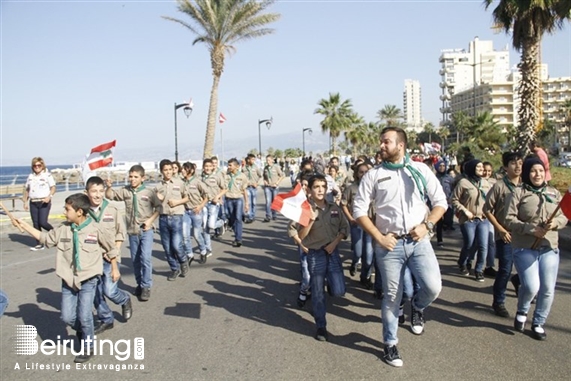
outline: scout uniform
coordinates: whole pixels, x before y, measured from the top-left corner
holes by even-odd
[[[250,208],[248,213],[246,222],[248,223],[254,220],[255,216],[256,203],[257,191],[257,187],[262,176],[262,171],[254,164],[252,165],[246,165],[242,168],[242,172],[247,176],[248,180],[248,188],[247,186],[248,194],[248,200]]]
[[[235,174],[230,173],[228,176],[228,191],[226,194],[226,206],[229,216],[229,225],[232,226],[235,234],[235,243],[239,243],[241,246],[242,236],[242,227],[243,223],[242,219],[244,208],[245,196],[248,183],[248,179],[245,174],[238,172]]]

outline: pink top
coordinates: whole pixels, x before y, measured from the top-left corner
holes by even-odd
[[[551,175],[550,170],[549,159],[547,153],[542,148],[538,147],[536,147],[535,153],[538,155],[539,159],[543,162],[545,169],[545,181],[547,182],[551,180]]]

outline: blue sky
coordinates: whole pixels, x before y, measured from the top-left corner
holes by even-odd
[[[139,160],[145,160],[145,150],[159,149],[174,153],[173,104],[193,97],[196,109],[188,120],[180,110],[178,117],[179,151],[203,145],[212,79],[208,52],[203,45],[192,46],[193,35],[180,25],[161,19],[162,15],[183,18],[173,1],[1,1],[1,69],[2,165],[28,164],[30,157],[41,155],[49,162],[78,161],[95,145],[117,138],[117,156],[122,151],[141,152]],[[263,147],[278,147],[288,134],[298,136],[301,148],[301,130],[306,127],[314,128],[313,140],[307,142],[307,151],[311,150],[312,141],[327,139],[319,130],[320,116],[312,114],[319,99],[327,97],[329,92],[340,92],[342,97],[351,99],[355,110],[371,121],[385,104],[395,104],[402,109],[402,92],[406,78],[419,80],[422,88],[423,116],[437,125],[440,119],[439,57],[441,48],[467,48],[470,40],[477,36],[482,40],[493,40],[496,50],[510,43],[509,37],[491,30],[491,11],[486,11],[479,1],[280,1],[271,9],[283,16],[275,25],[276,34],[239,44],[235,55],[228,57],[219,90],[219,110],[225,114],[224,139],[226,147],[239,140],[244,153],[258,145],[257,120],[274,116],[272,129],[262,131]],[[542,55],[552,77],[571,76],[571,30],[568,24],[564,30],[544,39]],[[519,54],[511,52],[511,64],[517,64]],[[219,151],[220,132],[218,128],[215,149]]]

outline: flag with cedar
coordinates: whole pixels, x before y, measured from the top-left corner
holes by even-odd
[[[283,193],[276,195],[271,205],[271,209],[279,212],[287,218],[296,222],[303,226],[307,226],[312,215],[311,206],[308,201],[305,193],[302,189],[301,184],[298,183],[294,189],[287,193]]]
[[[89,177],[94,176],[97,169],[111,165],[113,162],[113,149],[116,144],[116,140],[99,145],[91,149],[90,153],[86,157],[83,164],[82,176],[85,183],[89,178]]]

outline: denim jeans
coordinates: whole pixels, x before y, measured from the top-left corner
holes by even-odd
[[[370,235],[363,231],[362,236],[362,253],[361,258],[362,262],[361,269],[361,275],[360,277],[363,281],[370,278],[372,276],[372,272],[374,257],[373,239]],[[374,289],[382,290],[381,276],[376,267],[375,268],[375,285],[379,287]]]
[[[502,304],[505,302],[507,286],[510,278],[513,264],[513,255],[511,243],[507,243],[502,240],[495,241],[496,249],[496,256],[498,259],[498,271],[493,286],[493,303]]]
[[[9,303],[8,297],[6,295],[1,289],[0,292],[0,318],[4,313],[5,309],[6,309]]]
[[[276,214],[277,215],[275,210],[271,210],[271,205],[274,199],[278,193],[278,187],[276,187],[264,186],[264,190],[266,205],[266,213],[265,217],[268,219],[272,218],[276,218]]]
[[[34,202],[30,201],[29,206],[30,213],[33,225],[36,230],[41,230],[42,228],[46,231],[49,231],[53,229],[52,225],[48,221],[49,214],[51,207],[51,201],[47,203],[39,202]]]
[[[357,224],[353,224],[355,225],[350,225],[350,229],[351,247],[353,253],[351,266],[355,266],[361,258],[363,251],[363,229]]]
[[[222,227],[224,223],[224,221],[218,217],[221,206],[220,204],[207,203],[204,211],[203,212],[203,236],[205,245],[208,252],[212,251],[211,239],[210,232]]]
[[[488,251],[486,259],[486,266],[487,268],[491,268],[495,267],[496,249],[496,244],[494,227],[487,219],[488,223],[489,232],[488,237]]]
[[[513,255],[514,263],[520,278],[521,284],[519,291],[518,302],[518,313],[526,314],[529,310],[533,298],[537,293],[537,299],[532,324],[544,325],[550,311],[551,306],[553,302],[559,263],[559,249],[553,249],[546,247],[540,247],[539,250],[525,249],[518,248],[513,250]]]
[[[249,211],[246,217],[251,220],[255,219],[256,202],[257,194],[257,188],[251,187],[253,186],[248,186],[247,188],[249,207]]]
[[[229,224],[232,228],[234,232],[236,241],[242,241],[242,237],[243,223],[242,217],[244,212],[244,198],[237,198],[235,199],[226,197],[226,207],[228,212]]]
[[[180,268],[180,265],[186,261],[186,256],[184,253],[182,243],[182,225],[183,215],[161,215],[159,218],[159,226],[161,241],[167,261],[172,271],[174,271]]]
[[[64,323],[70,326],[76,331],[81,331],[83,334],[82,338],[85,340],[89,337],[93,340],[94,332],[94,326],[92,310],[98,282],[98,276],[89,279],[81,283],[81,290],[76,290],[70,287],[62,280],[62,293],[61,316]],[[84,344],[87,349],[87,344],[84,340]],[[89,346],[92,347],[93,343]]]
[[[154,230],[150,229],[145,231],[141,228],[139,234],[129,234],[129,239],[130,251],[133,268],[133,270],[137,285],[143,288],[151,288],[152,284],[152,250],[154,238]]]
[[[310,291],[310,283],[311,279],[308,267],[308,261],[307,257],[309,256],[304,252],[298,244],[298,249],[300,260],[301,279],[300,288],[300,293],[304,294],[308,294]]]
[[[202,210],[197,214],[192,210],[186,210],[183,216],[183,244],[184,252],[189,258],[193,258],[193,252],[192,248],[191,233],[198,245],[201,254],[206,254],[206,246],[204,241],[202,223],[203,225],[203,216],[204,210]]]
[[[411,302],[415,309],[422,311],[436,299],[442,289],[442,284],[439,265],[428,236],[418,242],[411,239],[399,239],[392,252],[377,245],[375,247],[375,259],[381,272],[384,296],[382,300],[383,343],[387,345],[396,345],[398,341],[397,335],[399,307],[403,294],[405,269],[408,267],[419,288]]]
[[[317,328],[325,328],[327,324],[326,321],[326,299],[324,290],[325,282],[327,278],[328,289],[331,296],[343,296],[345,293],[345,284],[341,260],[337,247],[331,254],[327,254],[323,248],[318,250],[310,249],[307,258],[309,272],[311,280],[312,300],[313,313]]]
[[[478,252],[478,255],[475,270],[477,272],[482,272],[484,268],[487,257],[488,246],[489,224],[487,220],[474,219],[466,222],[461,225],[461,231],[463,238],[463,243],[458,264],[462,266],[466,265],[474,259],[474,255]]]
[[[113,323],[114,319],[114,316],[105,299],[107,298],[117,305],[123,306],[130,299],[129,295],[118,287],[118,282],[113,282],[111,273],[112,269],[111,263],[103,259],[103,273],[98,282],[94,304],[97,311],[98,320],[99,320],[105,323]]]

